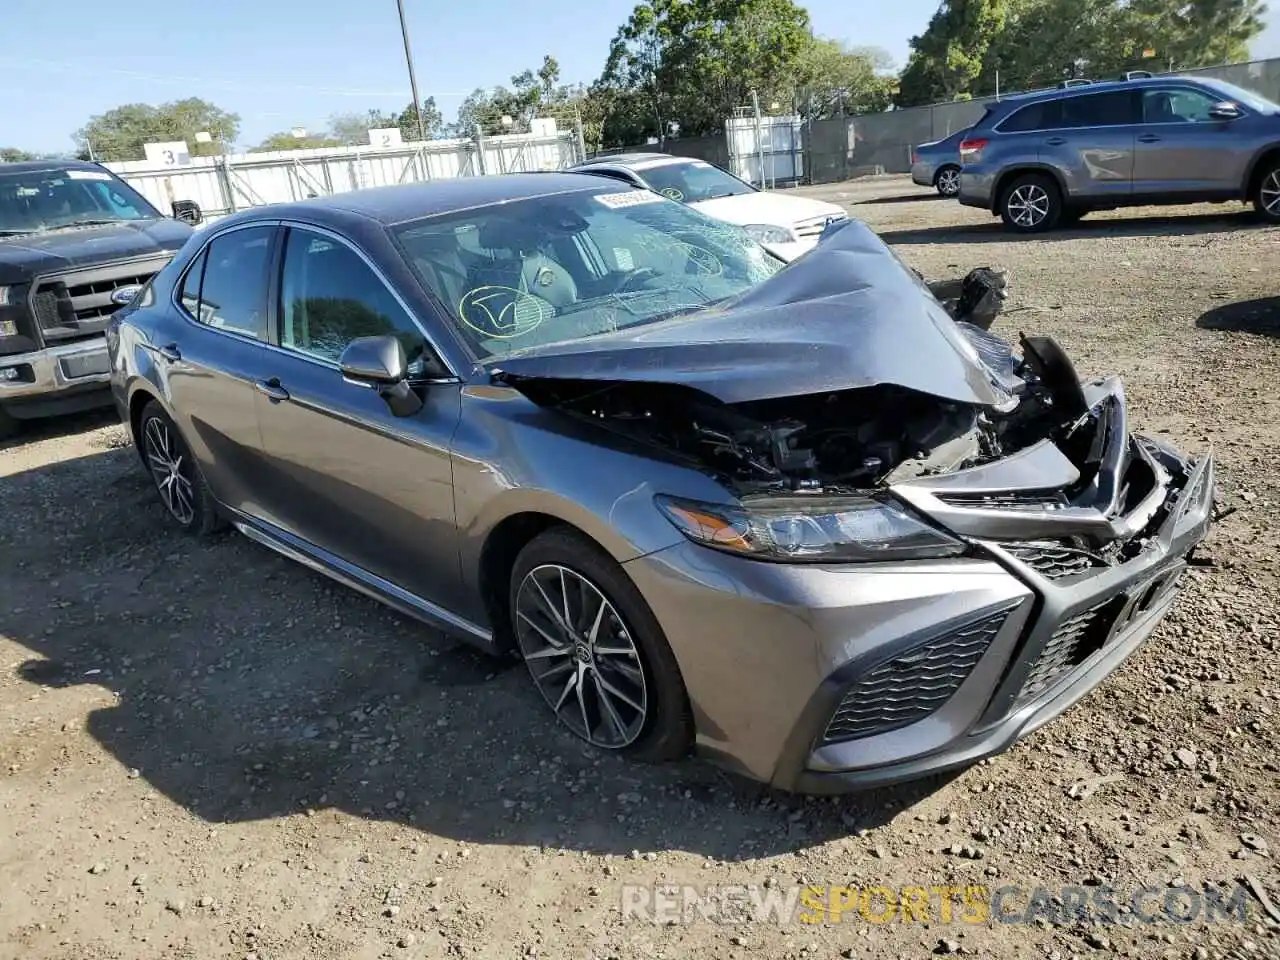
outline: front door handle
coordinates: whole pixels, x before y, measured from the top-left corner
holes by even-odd
[[[255,382],[254,386],[257,391],[267,397],[274,402],[280,402],[290,399],[290,393],[282,386],[277,378],[273,378],[269,380]]]
[[[1067,142],[1065,138],[1059,137],[1050,137],[1045,140],[1047,145],[1056,146],[1062,145]]]
[[[1161,138],[1153,134],[1143,134],[1137,138],[1139,142],[1146,143],[1152,143],[1159,142]]]

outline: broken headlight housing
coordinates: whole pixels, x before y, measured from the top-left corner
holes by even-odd
[[[749,224],[742,228],[752,239],[761,244],[784,244],[796,242],[798,238],[790,228],[764,224]]]
[[[764,560],[796,562],[868,562],[950,557],[964,553],[966,544],[927,522],[888,496],[790,497],[748,498],[736,504],[715,504],[658,495],[654,500],[663,514],[691,541],[723,551]]]

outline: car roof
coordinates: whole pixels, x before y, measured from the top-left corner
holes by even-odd
[[[106,170],[100,164],[74,159],[55,159],[12,162],[0,162],[0,174],[32,172],[43,172],[53,170]]]
[[[1098,81],[1061,88],[1057,87],[1005,96],[988,106],[996,108],[1006,105],[1021,105],[1033,102],[1153,86],[1163,85],[1173,81],[1194,84],[1199,82],[1198,78],[1175,74],[1167,74],[1153,77],[1137,77],[1130,80]]]
[[[631,152],[611,155],[594,157],[584,161],[571,169],[579,169],[590,166],[609,164],[626,167],[650,162],[655,160],[690,159],[677,157],[670,154],[658,152]]]
[[[254,207],[234,215],[236,222],[301,217],[340,220],[352,214],[387,225],[480,207],[550,195],[601,189],[601,178],[584,173],[539,172],[453,178],[417,183],[362,189],[291,203]],[[613,189],[627,189],[626,185],[614,183]]]

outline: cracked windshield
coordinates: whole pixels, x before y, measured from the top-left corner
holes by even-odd
[[[398,229],[399,237],[418,276],[444,305],[475,352],[486,359],[545,344],[575,340],[656,322],[730,300],[770,277],[783,265],[736,227],[707,220],[686,208],[645,190],[548,196],[411,223]]]

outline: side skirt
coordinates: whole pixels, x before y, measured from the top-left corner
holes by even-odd
[[[263,521],[227,510],[234,528],[250,539],[317,572],[323,574],[404,614],[466,641],[491,654],[497,654],[491,631],[400,587],[317,546]]]

